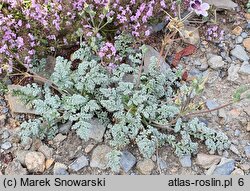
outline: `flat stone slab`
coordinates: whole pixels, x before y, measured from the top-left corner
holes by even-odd
[[[203,2],[208,3],[210,5],[214,5],[216,8],[221,9],[230,9],[228,10],[233,9],[235,8],[239,5],[235,3],[231,0],[203,0]]]
[[[12,90],[17,90],[21,89],[22,86],[18,85],[8,85],[8,88],[9,92],[5,97],[8,102],[10,107],[11,113],[20,113],[31,114],[36,115],[36,113],[34,109],[30,109],[26,107],[26,105],[22,103],[20,99],[17,97],[12,95]]]
[[[143,71],[147,73],[149,69],[149,65],[151,64],[152,60],[153,59],[157,59],[157,63],[158,61],[160,65],[160,68],[162,72],[170,68],[170,66],[165,62],[163,57],[162,57],[158,51],[157,51],[152,47],[148,45],[146,45],[147,50],[146,51],[143,59],[144,65],[143,69],[145,70]]]
[[[90,129],[89,138],[91,138],[97,141],[98,142],[102,142],[103,136],[105,132],[106,128],[97,118],[95,118],[90,121],[90,122],[92,126]]]

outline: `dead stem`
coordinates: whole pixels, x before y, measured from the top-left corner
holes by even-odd
[[[157,161],[157,165],[159,173],[162,174],[162,172],[160,166],[159,155],[159,151],[158,140],[156,140],[156,156],[157,160],[155,161]]]
[[[201,111],[190,113],[182,117],[187,117],[197,115],[199,115],[212,112],[215,111],[216,111],[229,106],[235,103],[236,102],[231,101],[233,102],[230,102],[228,103],[215,108],[214,109]],[[243,100],[243,98],[239,100],[239,101]]]

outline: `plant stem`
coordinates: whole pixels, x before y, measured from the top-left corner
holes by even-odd
[[[214,109],[201,111],[190,113],[182,117],[186,117],[190,116],[203,114],[208,113],[219,110],[223,108],[227,107],[235,103],[236,102],[232,101],[228,103],[215,108]],[[239,101],[243,100],[243,98],[239,100]]]

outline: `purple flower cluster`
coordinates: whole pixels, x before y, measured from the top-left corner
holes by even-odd
[[[3,6],[0,12],[0,55],[0,63],[8,63],[9,67],[9,71],[12,71],[12,67],[13,63],[17,60],[23,62],[27,68],[29,67],[33,57],[37,53],[42,54],[49,49],[51,50],[51,47],[55,48],[54,45],[57,39],[56,37],[60,34],[61,30],[61,25],[65,17],[68,21],[72,21],[73,18],[69,18],[63,13],[63,5],[62,0],[32,0],[28,1],[18,0],[3,0]],[[46,44],[45,46],[42,44]]]
[[[31,0],[27,1],[19,0],[2,0],[3,6],[0,10],[0,63],[7,63],[11,72],[13,65],[17,60],[23,62],[29,68],[34,55],[41,56],[52,53],[60,47],[70,44],[75,44],[78,40],[75,32],[80,28],[83,32],[84,41],[94,36],[101,37],[102,33],[95,28],[99,25],[102,26],[106,21],[110,19],[109,25],[116,29],[115,34],[119,34],[123,31],[126,31],[135,37],[141,40],[146,38],[150,35],[151,31],[149,24],[151,20],[163,15],[160,9],[171,9],[171,5],[170,0],[102,0]],[[99,49],[99,55],[104,61],[109,60],[111,64],[120,59],[112,43],[112,38]],[[81,13],[85,12],[86,4],[91,10],[94,18],[87,17],[83,17]],[[172,3],[172,9],[175,9],[175,3]],[[104,27],[99,30],[105,30]]]
[[[100,57],[102,61],[103,65],[109,66],[107,67],[112,70],[115,68],[117,61],[121,62],[122,61],[122,57],[120,57],[114,45],[115,44],[109,43],[111,42],[107,42],[101,46],[100,50],[99,50],[98,54]]]
[[[224,39],[225,31],[222,29],[217,25],[213,25],[211,26],[210,26],[206,28],[204,28],[205,30],[206,35],[205,33],[205,35],[208,41],[209,39],[209,41],[216,40],[222,40]]]

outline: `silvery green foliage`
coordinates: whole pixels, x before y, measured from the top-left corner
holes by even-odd
[[[42,95],[35,94],[35,99],[31,100],[33,106],[41,117],[41,122],[54,130],[51,132],[56,132],[57,123],[70,121],[74,124],[72,127],[82,139],[88,140],[91,127],[90,121],[94,117],[99,118],[106,126],[106,139],[109,139],[111,147],[118,151],[122,149],[130,143],[136,144],[144,157],[150,158],[155,152],[157,148],[166,145],[170,145],[175,151],[177,155],[191,154],[197,152],[198,145],[194,140],[199,139],[204,141],[208,149],[212,151],[226,149],[229,145],[228,138],[222,133],[210,129],[196,119],[186,122],[183,121],[180,114],[180,106],[175,103],[173,98],[175,98],[178,90],[184,90],[189,86],[183,85],[179,82],[181,75],[180,69],[175,70],[167,69],[161,72],[158,66],[157,58],[153,58],[148,68],[148,72],[142,72],[139,76],[140,70],[137,60],[131,64],[121,64],[111,72],[101,65],[98,59],[85,44],[81,44],[80,49],[73,54],[70,61],[58,56],[56,60],[55,71],[50,78],[62,93],[61,95],[53,94],[50,89],[46,86],[40,91]],[[114,169],[118,162],[119,151],[109,154],[110,160],[110,166]],[[37,129],[38,127],[34,121],[25,122],[22,129],[26,132],[33,127]],[[71,63],[75,60],[80,61],[77,69],[71,71]],[[33,87],[24,87],[22,91],[22,95],[29,95],[27,88]],[[163,126],[167,126],[170,132],[159,128],[159,124]],[[143,47],[141,51],[137,57],[141,59],[143,51]],[[123,80],[132,75],[132,80]],[[117,43],[117,47],[122,46],[122,43]],[[30,136],[31,134],[24,133],[24,135]],[[169,123],[175,121],[174,125]]]
[[[32,107],[33,105],[33,101],[37,99],[41,96],[42,92],[42,90],[37,84],[33,83],[34,84],[28,84],[28,85],[24,87],[23,86],[21,91],[17,90],[13,90],[13,95],[18,96],[20,100],[24,103],[29,107]]]
[[[217,150],[223,150],[224,148],[228,148],[230,147],[230,143],[226,135],[220,131],[209,128],[203,123],[201,122],[196,118],[187,123],[185,128],[188,134],[192,136],[201,140],[204,140],[206,145],[209,150],[213,152]]]
[[[39,119],[32,120],[30,120],[27,122],[23,122],[20,127],[21,129],[21,133],[20,135],[22,140],[25,141],[27,137],[31,137],[35,135],[39,135],[40,128],[41,124],[41,121]]]
[[[40,59],[36,58],[34,58],[31,65],[32,65],[32,66],[31,70],[36,73],[43,72],[45,72],[45,69],[47,62],[45,58]]]
[[[122,58],[126,58],[129,55],[134,53],[135,51],[131,46],[133,43],[133,37],[129,34],[124,33],[116,37],[115,38],[115,46],[116,50],[120,53],[119,54]]]
[[[54,69],[55,72],[53,73],[51,78],[54,82],[56,84],[62,89],[71,89],[74,84],[70,80],[66,80],[70,77],[71,71],[71,61],[69,61],[65,59],[64,58],[59,56],[59,57],[56,58],[56,63],[61,63],[56,65]]]
[[[23,122],[20,127],[21,128],[21,132],[20,134],[22,141],[26,142],[28,137],[37,138],[43,139],[47,137],[47,138],[51,139],[58,133],[58,129],[57,125],[51,126],[45,123],[42,123],[42,119],[36,119],[34,120],[30,120],[27,122]]]
[[[107,166],[111,168],[111,170],[115,172],[119,172],[120,168],[120,158],[122,154],[122,152],[115,150],[113,150],[107,154],[106,157],[108,158],[108,162]]]

